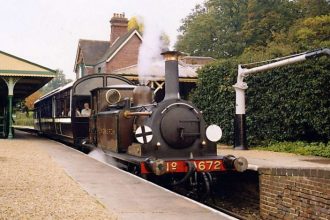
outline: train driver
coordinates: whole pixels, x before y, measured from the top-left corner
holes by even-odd
[[[89,107],[89,103],[84,103],[84,107],[81,111],[81,116],[84,117],[90,117],[91,113],[91,109]]]

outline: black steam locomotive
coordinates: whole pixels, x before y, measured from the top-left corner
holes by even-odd
[[[136,86],[125,78],[111,75],[94,75],[83,78],[68,86],[46,95],[36,102],[35,125],[38,130],[53,137],[66,140],[78,147],[86,149],[100,148],[108,155],[114,158],[128,170],[143,176],[149,176],[172,175],[172,185],[183,183],[191,177],[200,178],[207,184],[212,181],[211,173],[230,171],[244,172],[247,168],[247,162],[245,158],[236,158],[232,156],[218,156],[216,143],[221,137],[221,129],[216,125],[207,126],[200,111],[191,103],[180,98],[178,75],[178,52],[171,51],[163,53],[165,62],[165,100],[155,104],[152,97],[153,91],[148,86]],[[80,110],[85,102],[91,103],[91,115],[87,118],[76,116],[76,109]]]

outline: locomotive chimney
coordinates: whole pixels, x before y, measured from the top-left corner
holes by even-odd
[[[167,51],[160,54],[164,56],[165,62],[165,96],[164,100],[173,99],[180,99],[179,86],[179,81],[178,62],[178,58],[181,53],[177,51]]]

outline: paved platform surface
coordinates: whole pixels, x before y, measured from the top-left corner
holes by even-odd
[[[87,192],[94,203],[98,204],[100,209],[96,214],[103,211],[105,216],[98,217],[104,219],[117,217],[120,219],[200,219],[235,219],[226,215],[195,203],[190,200],[161,188],[109,165],[100,162],[80,152],[59,143],[41,138],[22,132],[17,132],[19,139],[13,140],[0,140],[0,146],[3,151],[11,151],[12,146],[20,140],[20,146],[15,148],[17,154],[25,154],[36,155],[32,148],[28,152],[24,151],[27,143],[32,146],[36,146],[47,154],[57,166],[64,170],[67,175],[71,177],[76,184],[74,188]],[[56,183],[58,179],[57,175],[48,175],[52,171],[47,169],[38,170],[41,174],[39,179],[43,177],[42,173],[47,173],[48,178],[47,181]],[[44,195],[52,205],[53,198],[51,193]],[[3,199],[2,195],[6,189],[0,187],[0,200]],[[79,206],[80,202],[72,200],[72,206]],[[15,172],[14,167],[6,172]],[[25,189],[21,189],[22,193],[25,193]],[[94,202],[95,197],[99,202]],[[102,211],[102,206],[107,209]],[[29,160],[34,161],[33,156]],[[46,212],[41,208],[40,212]],[[18,207],[13,208],[19,208],[20,204],[16,204]],[[2,207],[1,202],[0,203],[0,210]],[[34,213],[37,217],[39,213]],[[4,142],[7,142],[4,148]],[[63,188],[67,187],[63,184]],[[36,184],[32,182],[30,184]],[[65,197],[65,194],[61,196]]]
[[[300,168],[321,169],[330,170],[330,159],[321,157],[311,156],[306,156],[298,155],[290,153],[274,152],[257,150],[237,150],[225,148],[218,148],[218,154],[225,155],[232,155],[245,157],[248,161],[249,165],[249,169],[257,170],[259,168]]]
[[[57,146],[57,143],[44,139],[38,139],[30,135],[27,135],[20,132],[16,132],[17,139],[14,140],[0,139],[0,219],[117,219],[117,216],[110,212],[94,197],[90,195],[85,191],[74,181],[64,171],[49,155],[43,148]]]

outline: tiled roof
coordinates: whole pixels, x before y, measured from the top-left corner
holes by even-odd
[[[163,79],[165,74],[164,75],[165,67],[165,62],[163,61],[154,61],[149,67],[149,73],[143,73],[142,75],[147,78],[152,78]],[[196,78],[197,76],[197,69],[201,67],[201,65],[192,65],[186,64],[183,62],[179,61],[179,67],[178,65],[179,71],[179,77],[186,78]],[[138,68],[136,64],[132,66],[116,70],[112,72],[112,74],[125,75],[139,75],[138,72]]]
[[[82,38],[79,42],[79,45],[82,51],[85,65],[95,65],[105,61],[114,54],[117,50],[131,35],[137,29],[131,29],[131,30],[127,32],[127,33],[116,40],[112,46],[111,47],[109,41],[104,41],[86,40],[82,40]]]
[[[109,47],[110,45],[109,41],[102,41],[88,40],[80,39],[79,41],[79,45],[81,49],[83,54],[84,62],[87,65],[95,65],[98,61],[105,53]]]
[[[107,48],[107,49],[103,55],[103,56],[99,58],[96,64],[99,63],[106,61],[112,54],[116,52],[116,51],[130,36],[136,29],[132,29],[127,32],[127,33],[116,40],[112,46]]]

